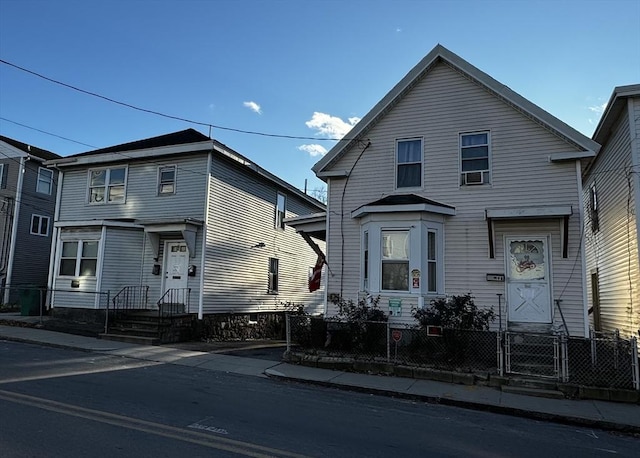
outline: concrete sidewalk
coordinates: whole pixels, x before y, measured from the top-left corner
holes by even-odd
[[[640,405],[591,400],[550,399],[503,392],[495,388],[475,385],[471,386],[451,384],[433,381],[345,372],[290,364],[273,361],[176,348],[169,345],[159,346],[145,346],[97,339],[29,327],[0,326],[0,339],[20,341],[101,353],[147,361],[197,367],[202,369],[315,384],[330,387],[474,409],[576,425],[640,434]]]

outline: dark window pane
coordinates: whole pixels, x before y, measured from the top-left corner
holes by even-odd
[[[465,159],[484,158],[488,158],[488,146],[481,146],[477,147],[463,148],[462,151],[462,158]]]
[[[478,134],[470,134],[462,135],[461,142],[463,147],[467,146],[487,144],[488,142],[488,133],[480,133]]]
[[[110,174],[109,183],[110,185],[119,184],[124,184],[125,182],[125,177],[126,169],[124,168],[118,168],[116,169],[111,169]]]
[[[429,262],[428,265],[428,291],[431,292],[436,292],[437,290],[437,275],[436,273],[437,271],[435,262]]]
[[[48,233],[48,222],[49,222],[48,218],[41,218],[40,233],[40,234],[45,235],[49,234]]]
[[[61,256],[65,258],[75,258],[77,255],[78,242],[63,242],[62,252]]]
[[[96,268],[97,262],[95,259],[82,259],[80,265],[80,271],[79,275],[82,276],[95,276],[96,272]]]
[[[60,266],[60,270],[59,275],[64,276],[74,276],[75,274],[75,270],[76,262],[75,258],[73,259],[61,259]]]
[[[481,171],[488,170],[488,159],[476,159],[472,160],[462,160],[462,172],[473,171]]]
[[[421,187],[421,172],[422,164],[412,164],[410,165],[398,165],[397,186],[398,188],[407,187]]]
[[[98,243],[97,241],[94,241],[90,242],[84,242],[83,244],[83,248],[82,257],[85,258],[97,258],[98,252]]]
[[[40,217],[36,216],[34,216],[33,218],[32,216],[31,232],[36,234],[39,233],[39,225]]]
[[[408,291],[409,266],[409,262],[382,262],[382,290]]]
[[[409,141],[399,141],[397,144],[397,160],[398,164],[407,163],[418,162],[422,162],[421,140],[411,140]]]

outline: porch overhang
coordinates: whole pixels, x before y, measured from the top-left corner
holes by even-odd
[[[322,212],[311,214],[288,218],[285,218],[284,222],[289,226],[294,228],[303,238],[318,256],[320,258],[326,263],[326,256],[316,242],[312,238],[312,237],[326,242],[326,212]]]
[[[449,216],[455,216],[456,212],[455,207],[428,199],[414,194],[399,194],[397,195],[391,195],[379,200],[364,205],[351,212],[352,218],[360,218],[373,213],[389,213],[412,212],[425,212]]]
[[[160,238],[161,234],[173,234],[177,233],[181,234],[188,248],[190,258],[194,258],[196,251],[196,237],[198,228],[203,226],[203,222],[195,219],[182,219],[180,220],[158,221],[140,221],[139,223],[144,226],[144,231],[154,254],[154,259],[159,259]]]
[[[563,258],[568,258],[568,236],[569,218],[573,213],[571,205],[559,205],[555,206],[510,207],[506,208],[485,208],[485,218],[487,222],[488,237],[489,243],[489,258],[495,258],[494,222],[496,220],[544,219],[551,218],[559,218],[563,220],[561,235],[562,241],[562,254]]]

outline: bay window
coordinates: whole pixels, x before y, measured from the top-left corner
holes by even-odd
[[[98,252],[98,241],[66,241],[62,243],[62,248],[60,258],[58,276],[92,277],[96,276]]]

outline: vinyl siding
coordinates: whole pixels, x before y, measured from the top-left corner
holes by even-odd
[[[15,202],[19,164],[19,158],[11,159],[4,157],[3,154],[8,154],[8,150],[4,149],[2,143],[0,143],[0,162],[3,166],[3,182],[4,186],[0,187],[0,237],[3,237],[0,241],[0,278],[4,278],[6,272],[11,240],[13,217],[15,209]]]
[[[612,133],[601,150],[595,163],[590,170],[584,186],[584,203],[587,214],[585,225],[585,237],[587,276],[589,304],[593,305],[591,273],[597,270],[599,278],[601,321],[603,330],[611,331],[618,328],[623,336],[635,335],[640,326],[640,269],[638,257],[638,234],[636,215],[638,211],[635,188],[638,182],[637,177],[629,173],[632,162],[629,111],[625,108],[612,129]],[[596,188],[599,210],[599,231],[592,232],[588,210],[590,199],[589,190],[594,183]],[[640,117],[640,99],[635,99],[636,118]],[[640,125],[635,130],[640,133]]]
[[[128,163],[126,194],[126,202],[122,204],[106,204],[100,205],[88,204],[88,168],[66,169],[64,175],[59,221],[130,218],[134,219],[173,218],[187,218],[204,219],[204,207],[207,155],[202,153],[190,155],[146,162],[140,161]],[[177,165],[176,176],[176,193],[172,195],[157,195],[157,186],[158,168],[164,165]],[[126,161],[119,164],[111,164],[110,168],[127,165]]]
[[[205,268],[204,299],[204,313],[229,312],[255,312],[282,309],[282,303],[290,302],[306,305],[312,313],[321,311],[324,294],[322,290],[308,293],[308,269],[316,263],[316,255],[296,231],[286,225],[285,230],[275,229],[275,210],[277,191],[286,195],[286,217],[319,212],[319,208],[306,203],[301,199],[248,171],[241,170],[223,158],[215,157],[212,162]],[[277,295],[267,293],[269,260],[272,256],[279,259],[279,291]],[[265,243],[263,248],[251,248],[259,243]]]
[[[583,334],[582,280],[579,270],[572,273],[574,265],[581,266],[580,247],[581,218],[578,212],[579,205],[578,186],[574,162],[550,163],[549,154],[578,150],[575,146],[566,142],[446,65],[441,63],[436,66],[376,125],[366,134],[372,144],[360,158],[348,179],[331,179],[329,187],[329,265],[336,276],[329,279],[328,293],[342,294],[345,298],[357,299],[360,288],[360,222],[349,215],[356,208],[393,193],[414,193],[456,208],[456,215],[445,217],[444,229],[445,293],[449,295],[471,292],[480,306],[491,307],[497,304],[497,293],[505,293],[505,284],[486,281],[486,273],[505,273],[501,234],[495,234],[496,257],[491,260],[488,255],[488,232],[484,212],[486,208],[559,205],[570,205],[573,209],[569,230],[569,257],[562,260],[559,241],[560,219],[539,224],[526,220],[509,227],[514,235],[541,230],[552,234],[554,256],[552,260],[555,299],[562,293],[563,309],[572,322],[568,326],[579,335]],[[489,130],[491,135],[491,185],[459,187],[459,133]],[[407,189],[395,190],[395,139],[421,137],[424,141],[423,187],[417,190]],[[331,169],[350,171],[361,152],[360,146],[348,152]],[[341,236],[341,213],[343,217],[344,250]],[[347,189],[343,199],[343,188],[348,181]],[[340,283],[340,271],[343,275],[342,289]]]
[[[142,268],[142,252],[145,234],[141,229],[126,229],[111,227],[107,227],[104,243],[104,256],[101,263],[102,272],[101,291],[110,291],[110,296],[113,297],[125,286],[137,286],[141,285]]]
[[[31,284],[39,286],[46,286],[53,229],[57,176],[54,170],[52,190],[51,194],[36,193],[36,189],[39,167],[39,163],[32,161],[26,161],[23,178],[18,227],[18,236],[16,240],[16,245],[11,283],[15,285],[20,284]],[[48,236],[31,235],[31,222],[33,214],[49,218]],[[14,168],[18,169],[17,163]]]

